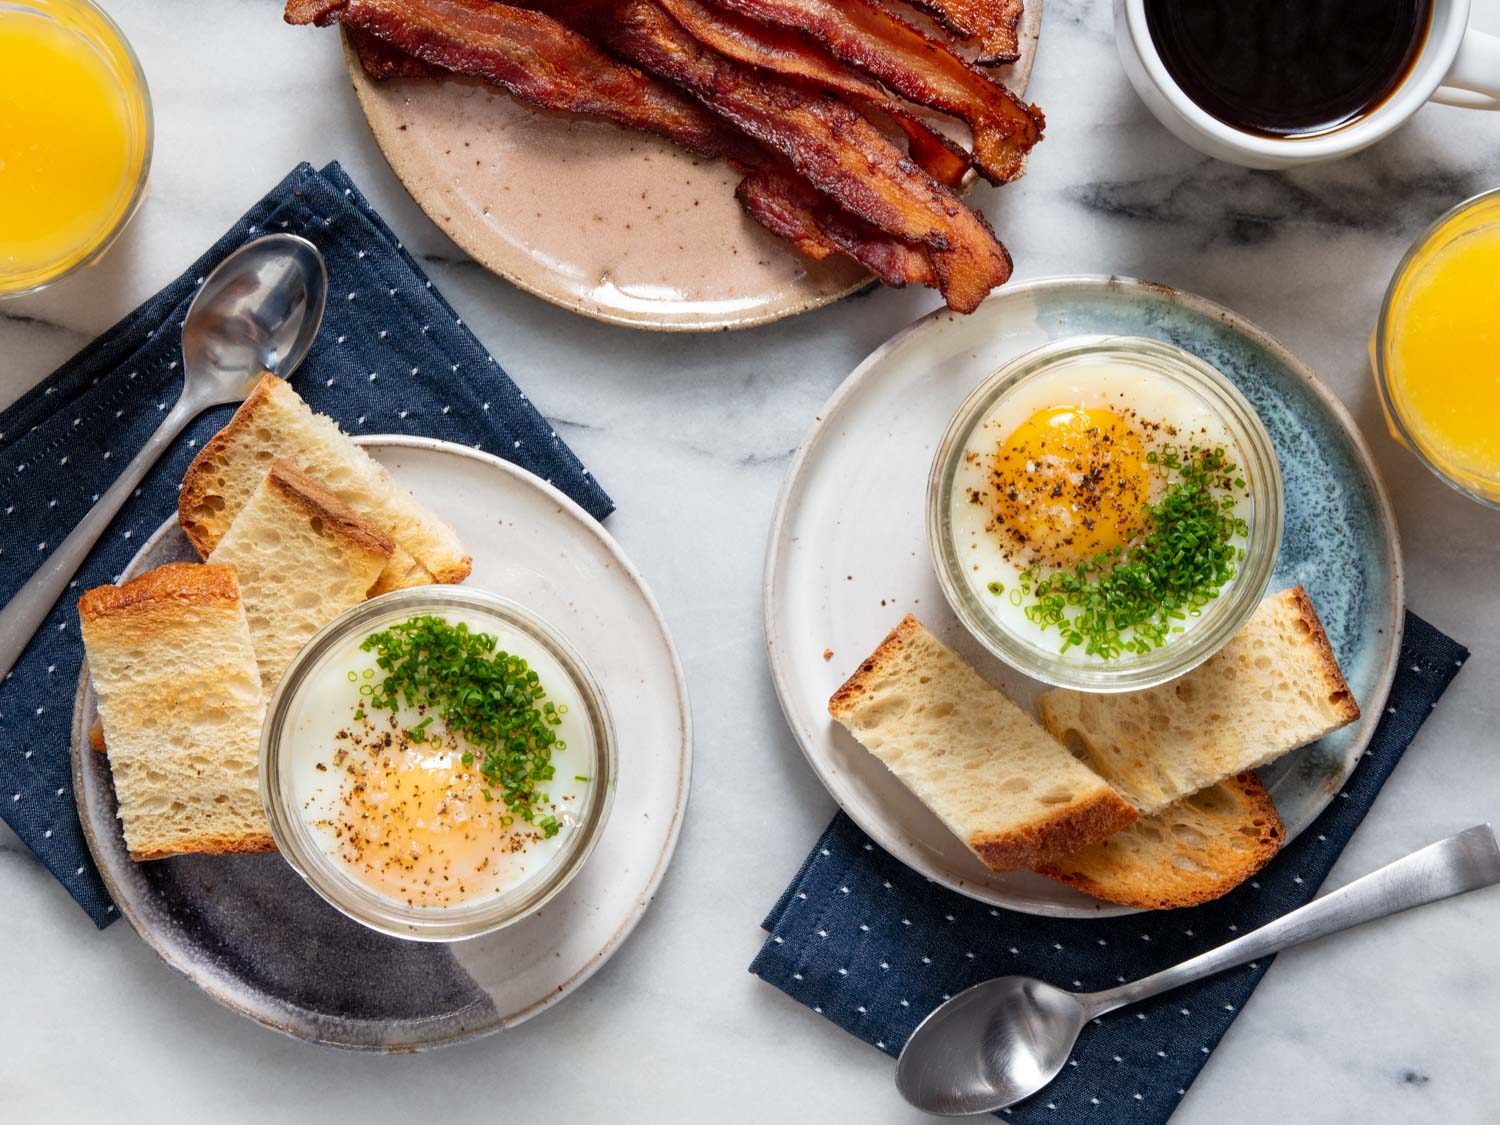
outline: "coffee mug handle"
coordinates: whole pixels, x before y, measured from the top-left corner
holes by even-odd
[[[1438,103],[1477,109],[1500,110],[1500,37],[1470,29],[1465,34],[1454,62],[1442,86],[1434,94],[1432,100]]]

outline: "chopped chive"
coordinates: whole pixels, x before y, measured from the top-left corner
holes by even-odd
[[[1150,450],[1146,458],[1169,482],[1160,500],[1146,510],[1144,538],[1127,553],[1123,546],[1114,547],[1073,568],[1044,574],[1036,566],[1020,575],[1020,588],[1009,592],[1012,605],[1025,605],[1025,617],[1043,630],[1058,628],[1063,653],[1080,646],[1086,653],[1110,660],[1126,653],[1146,654],[1183,629],[1175,623],[1200,614],[1235,575],[1247,552],[1231,540],[1248,535],[1248,522],[1234,515],[1236,502],[1229,490],[1245,488],[1244,478],[1226,458],[1225,449]]]
[[[366,638],[360,647],[374,654],[383,678],[359,688],[371,706],[396,713],[406,708],[430,712],[405,733],[415,741],[422,741],[433,718],[474,747],[461,756],[465,766],[478,766],[486,802],[501,798],[510,812],[527,823],[536,823],[549,838],[559,830],[554,817],[537,820],[538,808],[549,802],[539,786],[555,777],[552,753],[564,748],[555,731],[567,707],[548,700],[538,675],[525,659],[499,649],[497,636],[475,632],[434,615],[421,615]]]

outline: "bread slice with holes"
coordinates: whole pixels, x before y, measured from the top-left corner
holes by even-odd
[[[104,733],[127,848],[133,859],[144,860],[191,852],[232,853],[275,850],[259,797],[258,750],[265,703],[235,571],[228,566],[176,563],[154,569],[120,586],[101,586],[85,593],[79,603],[83,639]]]
[[[1242,629],[1212,658],[1174,682],[1136,693],[1097,695],[1064,690],[1047,691],[1040,699],[1041,718],[1047,730],[1074,750],[1145,816],[1154,814],[1181,798],[1244,771],[1254,769],[1357,720],[1360,713],[1320,621],[1303,587],[1297,586],[1265,599]]]
[[[1001,872],[1043,864],[1112,835],[1136,818],[1134,810],[1097,775],[1075,759],[1031,718],[935,637],[913,616],[907,615],[830,700],[829,713],[878,758],[964,842],[989,869]]]
[[[208,562],[232,566],[236,572],[264,692],[268,700],[292,659],[321,627],[362,601],[395,552],[394,540],[326,489],[285,461],[276,461],[208,557]]]
[[[179,522],[194,548],[207,559],[278,458],[317,481],[392,538],[398,547],[370,593],[423,584],[461,582],[470,572],[471,562],[454,531],[393,482],[384,468],[349,439],[331,418],[313,412],[286,382],[267,373],[221,431],[205,444],[185,473],[179,498]]]
[[[1142,817],[1112,837],[1040,866],[1038,872],[1104,901],[1144,909],[1164,909],[1193,906],[1219,898],[1255,875],[1281,849],[1285,829],[1268,792],[1253,772],[1246,772],[1176,801],[1151,817]]]

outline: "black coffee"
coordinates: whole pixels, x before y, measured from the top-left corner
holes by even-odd
[[[1237,129],[1272,136],[1296,136],[1328,132],[1355,122],[1373,110],[1401,84],[1422,48],[1430,24],[1431,0],[1145,0],[1148,30],[1171,77],[1202,109]]]

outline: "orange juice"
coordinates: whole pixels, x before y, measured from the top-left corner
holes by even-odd
[[[1477,498],[1500,507],[1500,192],[1492,192],[1463,204],[1438,221],[1407,255],[1388,291],[1375,341],[1375,360],[1383,400],[1393,434],[1419,454],[1441,477]]]
[[[128,220],[143,188],[151,141],[149,98],[136,60],[118,29],[93,5],[77,0],[0,0],[0,294],[23,292],[42,286],[99,255]]]

